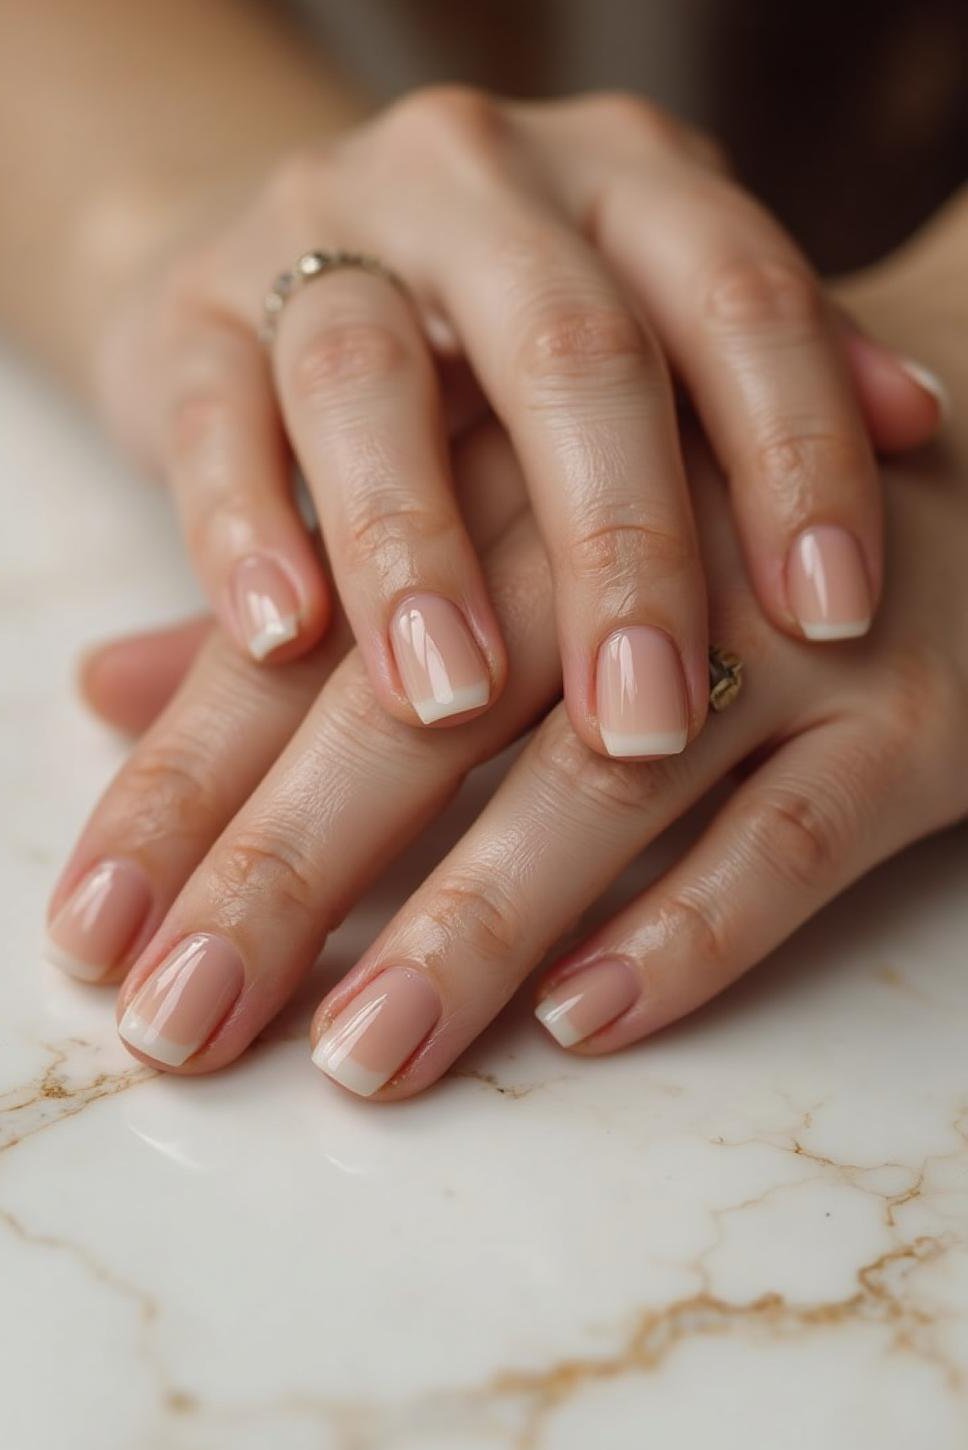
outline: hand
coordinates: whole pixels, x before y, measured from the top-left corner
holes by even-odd
[[[644,758],[678,751],[701,729],[707,705],[705,587],[681,460],[669,363],[681,374],[729,480],[751,580],[768,619],[797,638],[837,639],[866,630],[881,588],[880,500],[869,442],[898,449],[935,428],[939,403],[895,357],[843,328],[793,243],[726,174],[711,145],[642,100],[613,94],[542,105],[503,104],[475,92],[439,88],[411,96],[341,142],[284,162],[245,215],[159,263],[112,322],[99,352],[100,394],[115,431],[172,485],[191,553],[223,624],[257,658],[290,659],[320,639],[330,609],[324,575],[289,494],[290,446],[309,484],[341,600],[381,704],[404,722],[464,721],[496,701],[505,683],[505,643],[451,484],[447,437],[486,397],[511,434],[552,565],[566,699],[576,733],[591,749]],[[406,280],[414,305],[383,277],[342,269],[298,289],[282,311],[270,357],[257,340],[263,298],[274,276],[308,248],[332,244],[376,253]]]
[[[499,1009],[569,924],[645,844],[741,762],[758,762],[696,846],[660,882],[551,971],[538,1012],[560,1041],[592,1054],[636,1041],[719,990],[876,860],[968,811],[962,746],[968,719],[968,601],[961,546],[968,520],[968,436],[952,434],[949,452],[891,472],[888,488],[896,587],[871,639],[836,654],[818,654],[769,630],[749,593],[715,471],[699,457],[691,467],[712,588],[714,637],[739,651],[749,666],[748,687],[682,759],[641,767],[600,761],[576,740],[561,706],[552,711],[481,818],[320,1009],[314,1029],[317,1062],[351,1089],[388,1099],[411,1095],[435,1080]],[[514,460],[493,436],[479,434],[461,460],[470,498],[487,498],[490,518],[475,523],[516,669],[513,684],[494,712],[435,741],[386,718],[366,682],[358,652],[347,656],[305,713],[331,660],[308,660],[270,677],[239,660],[221,635],[209,638],[184,685],[110,789],[79,844],[55,898],[54,941],[87,975],[123,982],[121,1031],[144,1059],[189,1074],[233,1061],[285,1001],[332,926],[391,855],[436,811],[468,768],[509,740],[555,693],[549,582],[534,526],[517,508]],[[155,653],[172,655],[172,680],[192,641],[169,638]],[[88,677],[97,694],[119,662],[114,651]],[[918,277],[907,315],[931,314]],[[954,395],[968,417],[968,377]]]

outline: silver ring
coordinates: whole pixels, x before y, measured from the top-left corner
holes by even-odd
[[[335,249],[310,251],[301,255],[292,268],[279,274],[263,300],[263,319],[259,338],[268,345],[275,337],[280,315],[290,297],[308,283],[333,271],[344,269],[357,269],[386,280],[405,296],[409,297],[408,289],[400,277],[378,259],[370,254]]]

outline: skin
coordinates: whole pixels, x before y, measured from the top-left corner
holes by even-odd
[[[576,918],[642,848],[721,780],[742,769],[739,784],[694,846],[647,892],[551,968],[538,994],[598,955],[621,955],[644,987],[634,1007],[574,1051],[603,1054],[640,1040],[720,991],[877,860],[968,813],[963,741],[968,721],[968,603],[961,542],[968,528],[968,369],[958,343],[968,316],[963,254],[968,198],[960,199],[917,244],[852,287],[850,303],[887,336],[933,360],[952,387],[952,422],[941,446],[884,471],[894,586],[872,636],[840,651],[813,651],[768,627],[752,595],[716,467],[698,443],[688,456],[711,592],[712,632],[743,656],[750,676],[744,694],[679,759],[642,766],[603,761],[578,738],[562,705],[552,708],[480,818],[319,1008],[312,1038],[385,966],[405,962],[434,981],[445,1011],[426,1041],[375,1101],[407,1098],[432,1084],[498,1012]],[[356,649],[336,664],[336,645],[271,677],[242,661],[218,631],[208,637],[176,692],[94,813],[56,893],[54,907],[103,854],[138,860],[156,888],[155,915],[120,970],[120,1010],[171,947],[191,931],[215,932],[235,943],[247,978],[239,1003],[181,1074],[209,1072],[235,1059],[288,997],[333,927],[384,864],[442,805],[470,766],[500,749],[555,700],[558,688],[550,573],[513,454],[494,428],[468,439],[458,464],[496,607],[506,633],[516,681],[492,712],[437,739],[394,722],[381,709]],[[150,652],[170,689],[198,641],[189,633],[119,646],[87,662],[87,690],[104,707],[140,653]]]
[[[916,435],[938,423],[938,405],[887,352],[843,336],[843,325],[793,241],[733,180],[712,144],[638,97],[607,94],[548,104],[513,104],[453,86],[417,92],[364,122],[368,105],[265,9],[217,0],[208,5],[51,2],[10,12],[0,64],[0,135],[30,131],[36,144],[4,157],[8,193],[21,198],[0,227],[0,306],[11,329],[81,386],[122,446],[171,487],[190,553],[224,628],[247,648],[237,570],[254,556],[280,572],[293,599],[295,637],[270,654],[278,664],[315,646],[329,625],[335,587],[381,706],[402,722],[418,724],[390,643],[393,618],[416,594],[435,594],[457,608],[482,659],[488,700],[443,722],[458,724],[498,702],[507,680],[509,642],[453,489],[455,430],[490,408],[509,432],[551,566],[566,701],[574,731],[593,750],[604,750],[596,692],[598,653],[617,628],[649,626],[673,642],[689,740],[699,733],[706,715],[707,588],[682,458],[672,378],[684,385],[729,484],[746,566],[759,607],[778,630],[799,636],[788,580],[790,553],[803,530],[836,525],[857,540],[873,612],[882,584],[881,502],[871,443],[892,435],[892,416],[917,413]],[[307,248],[332,244],[376,253],[407,281],[408,294],[360,270],[342,270],[299,290],[284,309],[270,353],[258,341],[262,299],[273,277]],[[290,497],[291,454],[308,480],[333,570],[330,584]],[[53,83],[41,93],[29,80],[42,67]],[[139,125],[120,125],[137,93]],[[20,286],[26,267],[44,286]]]

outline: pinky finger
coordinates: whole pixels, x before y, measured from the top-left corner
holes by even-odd
[[[213,319],[197,330],[177,366],[179,372],[162,442],[163,460],[188,548],[200,579],[222,624],[251,658],[275,662],[301,655],[320,639],[329,618],[329,594],[321,562],[302,523],[292,494],[290,458],[267,364],[256,339],[233,322]]]
[[[903,789],[897,769],[852,722],[831,724],[786,744],[735,792],[700,838],[675,867],[550,971],[540,989],[535,1015],[560,1045],[591,1054],[607,1053],[640,1040],[701,1006],[765,957],[809,917],[871,867],[905,843]]]

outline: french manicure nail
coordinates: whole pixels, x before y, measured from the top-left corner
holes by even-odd
[[[827,641],[855,638],[866,634],[870,626],[872,609],[870,592],[865,568],[859,545],[853,535],[839,526],[819,525],[803,532],[792,545],[788,566],[788,585],[791,608],[808,640]]]
[[[59,911],[48,928],[46,954],[52,963],[79,980],[94,982],[106,976],[121,960],[145,920],[151,903],[151,889],[145,873],[133,862],[121,860],[104,860],[88,872]]]
[[[233,590],[236,609],[250,654],[259,662],[284,644],[296,638],[299,631],[299,602],[291,581],[275,561],[265,555],[254,555],[240,561],[236,566],[233,578]]]
[[[238,952],[224,939],[200,932],[183,940],[149,977],[128,1006],[119,1025],[120,1035],[129,1045],[158,1062],[168,1066],[180,1066],[203,1046],[228,1012],[241,991],[245,974]]]
[[[394,967],[382,972],[363,989],[320,1036],[312,1053],[312,1060],[320,1070],[351,1091],[362,1096],[370,1096],[390,1080],[413,1054],[438,1020],[442,1009],[437,992],[424,976],[412,968]]]
[[[612,1022],[630,1007],[640,994],[639,983],[634,971],[628,963],[617,958],[600,960],[572,974],[540,1001],[535,1010],[536,1017],[562,1047],[571,1047]]]
[[[906,357],[896,355],[896,360],[913,381],[920,387],[934,397],[938,405],[942,420],[949,419],[951,412],[950,394],[944,382],[936,373],[916,360]]]
[[[604,747],[613,758],[675,755],[684,749],[688,732],[688,716],[682,667],[676,647],[663,631],[649,626],[632,626],[615,631],[602,645],[598,654],[596,687],[598,720]]]
[[[485,705],[490,697],[490,679],[484,660],[459,609],[450,601],[432,593],[411,596],[398,608],[391,622],[390,632],[391,644],[404,689],[422,723],[427,724]]]

